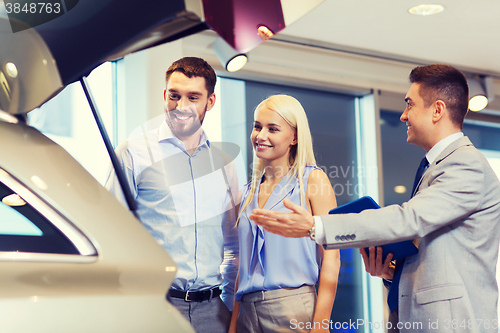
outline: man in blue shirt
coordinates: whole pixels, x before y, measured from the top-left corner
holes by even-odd
[[[174,62],[166,72],[166,87],[164,94],[165,115],[160,117],[159,127],[133,136],[118,146],[116,152],[138,207],[137,214],[141,221],[159,243],[172,257],[178,266],[178,270],[167,298],[191,323],[197,332],[227,332],[234,300],[234,286],[238,264],[238,237],[235,225],[236,215],[235,200],[238,189],[238,181],[233,161],[238,149],[235,145],[209,142],[201,126],[206,113],[214,106],[216,98],[214,91],[217,76],[211,66],[201,58],[187,57]],[[105,186],[121,200],[125,202],[115,174],[111,173]]]

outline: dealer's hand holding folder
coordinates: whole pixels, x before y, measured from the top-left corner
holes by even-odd
[[[359,249],[360,254],[362,255],[366,271],[371,275],[383,278],[387,287],[393,279],[396,261],[418,253],[418,249],[415,245],[416,242],[408,240],[379,246],[373,246]],[[329,214],[337,214],[360,213],[361,211],[381,208],[371,197],[366,196],[331,210]],[[419,175],[417,180],[420,180],[421,175]]]

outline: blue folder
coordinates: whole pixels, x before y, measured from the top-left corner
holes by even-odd
[[[338,207],[330,210],[329,214],[338,214],[359,213],[362,211],[369,209],[379,209],[380,207],[371,197],[366,196],[348,203]],[[416,254],[418,251],[417,247],[412,242],[408,240],[400,242],[382,245],[380,246],[383,250],[383,260],[384,262],[386,257],[389,253],[393,253],[393,260],[399,259]],[[369,254],[368,249],[369,248],[365,248],[367,254]]]

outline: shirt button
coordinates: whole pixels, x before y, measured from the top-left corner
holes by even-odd
[[[351,236],[351,240],[355,240],[356,236],[357,235],[353,234]]]
[[[336,241],[339,241],[340,239],[341,238],[337,235],[335,238]]]

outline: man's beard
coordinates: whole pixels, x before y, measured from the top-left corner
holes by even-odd
[[[186,138],[191,136],[195,134],[200,128],[202,124],[202,120],[200,120],[197,112],[195,111],[186,112],[186,111],[182,109],[181,110],[175,109],[177,110],[167,111],[166,117],[166,121],[169,127],[174,135],[179,138]],[[188,122],[184,124],[179,123],[176,119],[176,115],[181,116],[189,116]],[[206,104],[205,109],[206,113],[207,106]]]

